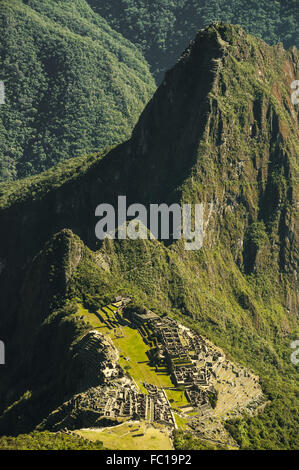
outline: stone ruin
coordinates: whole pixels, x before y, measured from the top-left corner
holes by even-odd
[[[95,330],[91,330],[77,343],[75,350],[75,359],[82,371],[82,377],[78,384],[78,391],[85,390],[96,385],[103,384],[110,380],[122,377],[124,374],[121,368],[118,364],[119,354],[111,339]]]
[[[147,328],[151,335],[151,339],[154,335],[156,341],[150,341],[157,353],[152,355],[156,361],[157,367],[164,362],[167,366],[175,386],[183,389],[191,405],[202,415],[213,412],[209,398],[211,394],[218,394],[219,405],[217,409],[225,416],[231,416],[245,410],[250,411],[258,406],[264,400],[258,377],[253,372],[235,365],[226,359],[224,353],[196,332],[180,324],[167,316],[162,318],[154,314],[131,315],[130,319],[134,326],[139,329],[141,335]],[[245,391],[248,386],[248,393]]]
[[[39,429],[48,429],[54,432],[65,429],[77,429],[89,427],[99,427],[104,420],[110,420],[116,424],[118,419],[125,419],[144,420],[149,422],[157,422],[172,427],[176,427],[176,425],[169,401],[164,390],[150,385],[145,384],[149,392],[148,394],[140,393],[136,388],[134,384],[127,379],[124,378],[117,381],[113,381],[108,385],[91,388],[85,392],[75,396],[69,401],[65,403],[57,410],[52,413],[39,427]]]
[[[138,329],[151,349],[156,351],[156,366],[163,364],[167,366],[175,388],[183,389],[190,404],[176,411],[180,416],[189,420],[190,429],[199,436],[205,436],[210,440],[229,439],[223,425],[223,420],[236,416],[243,412],[252,413],[263,403],[264,399],[258,378],[252,371],[236,365],[227,360],[223,352],[196,332],[167,317],[162,318],[149,311],[144,314],[131,314],[127,324]],[[134,382],[118,364],[119,354],[112,341],[108,336],[92,330],[81,338],[76,347],[76,355],[83,372],[82,378],[78,385],[79,393],[52,413],[38,428],[54,431],[104,426],[110,423],[116,424],[120,421],[130,419],[161,423],[171,428],[177,428],[172,409],[164,389],[144,382],[146,393],[141,393]],[[217,402],[213,402],[214,410],[211,405],[211,394],[218,395]],[[187,414],[187,410],[198,412],[192,418]],[[119,308],[123,308],[123,301],[119,299]]]

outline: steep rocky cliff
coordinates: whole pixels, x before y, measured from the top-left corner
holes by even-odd
[[[223,243],[236,262],[246,273],[261,272],[270,264],[276,279],[282,274],[287,274],[293,290],[286,293],[286,302],[291,312],[295,313],[298,300],[295,294],[296,272],[298,265],[298,231],[296,222],[298,135],[298,111],[291,101],[291,84],[298,72],[298,53],[296,49],[286,52],[279,46],[271,47],[263,42],[245,34],[240,28],[222,25],[212,25],[198,35],[173,69],[167,73],[164,81],[142,115],[130,141],[116,148],[103,158],[88,167],[85,173],[78,171],[61,186],[53,180],[25,180],[22,186],[2,185],[0,258],[1,262],[1,283],[12,285],[12,278],[16,289],[27,261],[33,258],[50,236],[68,227],[93,249],[96,245],[94,213],[96,206],[102,202],[116,203],[117,195],[126,194],[129,202],[204,202],[206,218],[211,213],[205,236],[205,247],[211,248]],[[3,308],[8,309],[5,295]]]

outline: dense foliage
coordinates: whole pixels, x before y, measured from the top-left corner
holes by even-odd
[[[38,432],[34,432],[26,435],[20,435],[16,437],[0,437],[0,450],[102,450],[103,446],[100,441],[94,442],[88,441],[76,436],[62,433]]]
[[[176,450],[226,450],[222,445],[216,444],[212,445],[212,444],[206,441],[201,440],[189,433],[185,433],[181,431],[176,431],[174,434],[174,446]]]
[[[297,0],[283,0],[270,2],[266,0],[153,0],[112,0],[105,2],[98,0],[88,0],[89,4],[105,18],[111,26],[140,47],[151,66],[156,77],[160,80],[165,70],[172,66],[185,48],[200,28],[205,27],[214,21],[222,21],[243,26],[246,31],[264,39],[271,44],[282,42],[286,48],[298,44],[298,5]]]
[[[13,202],[20,202],[29,198],[33,200],[60,186],[70,180],[72,180],[77,177],[80,178],[84,172],[96,162],[100,160],[108,151],[108,150],[95,154],[85,155],[80,157],[72,158],[61,162],[44,172],[15,181],[9,181],[0,183],[0,208],[3,208]]]
[[[284,394],[280,393],[280,397],[275,399],[276,400],[265,408],[264,412],[257,416],[253,417],[248,417],[244,419],[235,419],[225,425],[227,429],[239,445],[241,449],[246,450],[265,449],[263,450],[298,449],[298,437],[297,432],[299,423],[298,416],[298,398],[295,391],[291,392],[288,386],[284,389]],[[274,387],[278,392],[278,386]]]
[[[156,78],[160,80],[167,69],[172,66],[198,30],[215,20],[219,20],[244,26],[246,30],[272,43],[282,41],[286,48],[297,43],[296,27],[298,11],[295,7],[296,0],[273,1],[270,9],[268,1],[224,0],[180,0],[175,2],[168,0],[114,0],[107,2],[96,0],[41,0],[2,0],[0,8],[0,22],[1,38],[0,55],[1,79],[5,85],[5,104],[0,107],[0,181],[11,180],[40,172],[50,167],[63,159],[88,153],[119,143],[128,137],[145,104],[149,99],[154,89],[154,83],[143,56],[147,59]]]
[[[142,55],[132,44],[110,28],[107,23],[82,0],[71,1],[33,0],[3,0],[0,5],[0,29],[1,33],[0,56],[0,78],[5,84],[5,104],[0,105],[0,180],[9,180],[43,171],[63,159],[90,153],[125,140],[129,135],[144,106],[151,96],[155,86],[147,65]]]

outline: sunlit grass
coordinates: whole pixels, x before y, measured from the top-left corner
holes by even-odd
[[[106,448],[113,450],[169,450],[173,449],[171,441],[165,427],[156,425],[150,425],[144,422],[128,422],[118,426],[101,430],[77,430],[75,432],[83,437],[92,441],[100,440]]]

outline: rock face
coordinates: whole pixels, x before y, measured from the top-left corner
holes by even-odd
[[[39,412],[43,413],[48,405],[52,409],[51,399],[55,403],[75,388],[75,383],[79,380],[71,350],[72,343],[84,329],[84,325],[72,319],[72,315],[77,312],[76,306],[70,304],[65,306],[65,298],[69,282],[81,259],[86,249],[80,239],[69,230],[63,230],[50,239],[31,261],[27,262],[25,275],[21,280],[19,292],[15,296],[15,301],[10,304],[10,315],[1,316],[1,334],[6,346],[7,362],[1,371],[2,384],[0,388],[1,402],[1,413],[10,404],[16,403],[16,408],[12,408],[12,418],[7,421],[0,418],[0,432],[4,429],[12,433],[18,433],[16,422],[18,412],[18,405],[21,409],[28,398],[34,395],[34,390],[41,390],[41,383],[48,383],[47,400],[43,400],[40,409],[36,408],[36,418],[38,419]],[[26,433],[27,423],[20,418],[19,422]],[[67,370],[73,370],[68,376]],[[32,427],[32,416],[29,421]],[[29,414],[35,414],[31,410]]]
[[[10,309],[11,315],[2,319],[2,334],[11,338],[7,342],[10,357],[15,357],[15,350],[19,351],[23,351],[23,356],[26,356],[28,349],[28,338],[34,337],[33,332],[38,330],[41,324],[46,320],[50,313],[59,303],[64,298],[70,278],[80,262],[83,253],[84,247],[83,243],[69,230],[63,230],[46,243],[43,249],[37,253],[33,259],[26,264],[26,271],[24,276],[21,280],[20,288],[14,302],[10,304]],[[17,333],[12,339],[11,334],[12,323],[14,326],[14,331]],[[11,360],[10,367],[15,365]],[[15,286],[11,285],[12,290]]]

